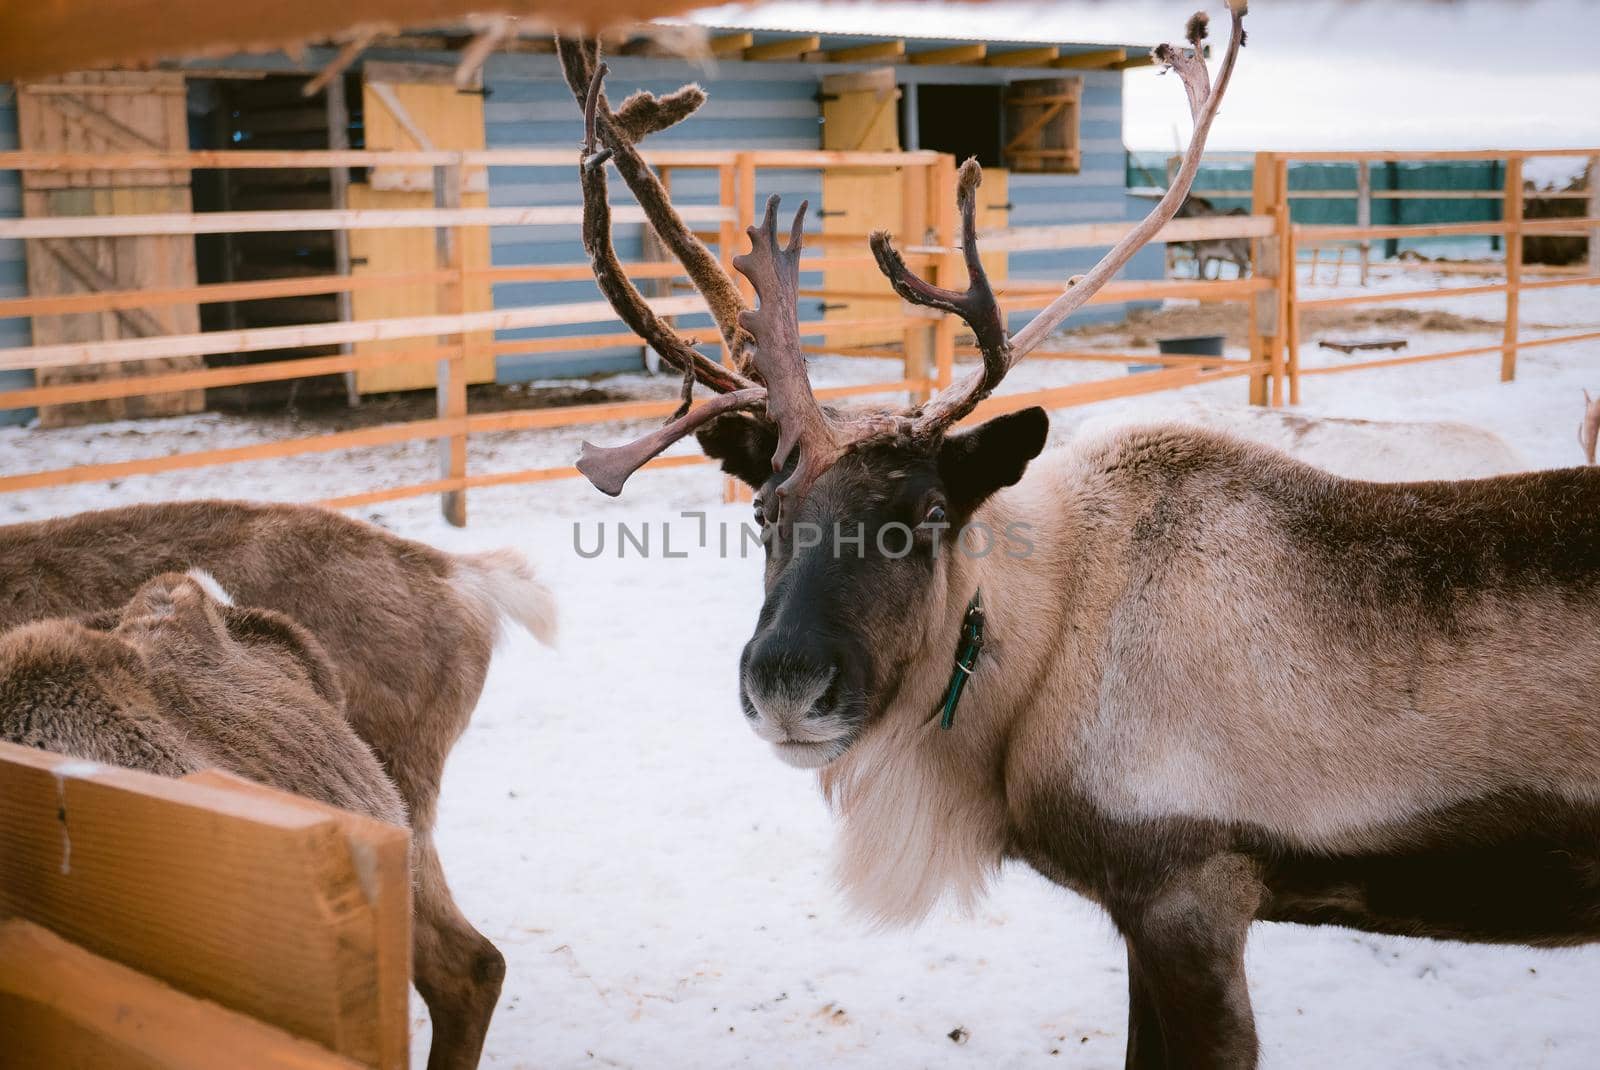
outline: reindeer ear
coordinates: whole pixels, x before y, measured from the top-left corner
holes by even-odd
[[[734,412],[714,420],[695,433],[704,454],[721,463],[723,471],[758,490],[773,476],[772,458],[777,448],[778,438],[776,429],[766,421],[747,413]]]
[[[1000,488],[1018,483],[1031,460],[1042,451],[1048,434],[1049,420],[1044,408],[1033,407],[997,417],[972,429],[948,435],[941,444],[938,465],[951,504],[960,512],[969,513]]]

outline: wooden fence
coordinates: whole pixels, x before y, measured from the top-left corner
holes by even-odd
[[[401,1068],[407,1065],[410,967],[409,832],[210,770],[175,781],[0,742],[0,1067],[195,1067]]]
[[[425,228],[435,231],[435,262],[402,274],[319,276],[0,300],[0,317],[39,317],[422,286],[437,287],[439,314],[257,328],[0,349],[0,369],[41,369],[363,344],[361,351],[235,366],[134,374],[0,391],[0,410],[294,379],[419,362],[438,362],[437,409],[434,417],[272,442],[0,476],[0,492],[419,440],[440,443],[437,479],[332,498],[326,504],[346,508],[437,492],[450,521],[464,524],[468,489],[575,477],[574,467],[468,473],[467,444],[473,434],[659,418],[673,411],[675,401],[637,401],[480,413],[469,412],[466,367],[471,358],[599,350],[643,343],[618,327],[609,306],[598,300],[465,311],[463,295],[471,284],[580,281],[592,277],[587,263],[468,267],[460,251],[473,228],[577,223],[581,206],[462,207],[466,176],[494,167],[574,169],[576,153],[542,150],[387,152],[332,150],[144,154],[0,153],[0,168],[24,171],[181,171],[209,168],[433,169],[434,208],[84,216],[0,221],[0,237],[39,241],[129,235]],[[1596,276],[1530,281],[1520,273],[1519,234],[1594,232],[1600,207],[1582,219],[1522,220],[1520,163],[1530,156],[1587,154],[1591,149],[1558,152],[1298,154],[1293,159],[1491,158],[1508,160],[1505,221],[1428,227],[1326,227],[1290,225],[1289,155],[1257,154],[1249,215],[1173,220],[1157,238],[1161,243],[1245,237],[1255,250],[1249,279],[1114,281],[1093,298],[1098,303],[1186,298],[1247,304],[1250,346],[1245,359],[1095,352],[1060,348],[1034,358],[1161,365],[1161,369],[990,398],[978,415],[1036,404],[1060,407],[1187,386],[1223,377],[1245,377],[1255,404],[1297,402],[1300,375],[1502,351],[1504,375],[1512,375],[1517,349],[1594,337],[1522,340],[1517,335],[1517,295],[1523,288],[1594,284]],[[946,285],[962,285],[952,157],[929,152],[859,153],[790,151],[678,152],[647,154],[666,181],[685,171],[715,172],[719,203],[683,206],[682,213],[728,266],[755,217],[756,187],[762,169],[898,172],[902,210],[895,237],[914,267]],[[1507,296],[1506,335],[1498,346],[1301,371],[1298,358],[1300,314],[1308,309],[1437,293],[1504,292]],[[1306,302],[1297,298],[1294,267],[1297,249],[1333,241],[1367,240],[1392,234],[1504,234],[1508,251],[1506,283],[1474,288]],[[880,317],[806,322],[801,330],[810,351],[897,357],[901,374],[885,381],[819,390],[827,400],[888,394],[917,399],[951,382],[959,355],[957,321],[898,304],[883,279],[869,270],[855,289],[806,288],[807,298],[870,298],[886,310]],[[1121,222],[1008,229],[983,236],[986,253],[1104,247],[1132,226]],[[871,267],[865,234],[809,234],[804,271]],[[640,261],[625,265],[631,278],[669,287],[650,304],[665,316],[704,313],[699,296],[669,292],[685,278],[677,263]],[[1044,307],[1064,281],[1009,278],[1002,287],[1003,305],[1012,312]],[[593,324],[594,334],[495,341],[494,331]],[[868,328],[889,333],[895,344],[859,345],[849,340]],[[655,467],[703,463],[698,456],[668,456],[651,463]],[[617,222],[639,222],[640,209],[627,204],[614,210]],[[710,346],[719,342],[714,328],[684,331]]]
[[[1374,161],[1493,160],[1505,162],[1504,187],[1497,191],[1444,191],[1449,195],[1498,200],[1503,204],[1500,221],[1422,225],[1295,225],[1287,229],[1291,251],[1344,242],[1370,243],[1373,239],[1484,236],[1502,238],[1504,281],[1465,287],[1431,288],[1301,300],[1295,293],[1289,303],[1287,327],[1289,402],[1300,403],[1300,375],[1335,374],[1435,361],[1499,354],[1501,381],[1513,380],[1519,351],[1600,339],[1600,330],[1524,339],[1520,327],[1520,300],[1522,292],[1600,283],[1600,148],[1532,151],[1318,152],[1257,156],[1256,174],[1271,159],[1281,174],[1277,196],[1285,200],[1306,194],[1288,190],[1286,172],[1289,159],[1355,163],[1360,177]],[[1419,354],[1357,361],[1301,370],[1298,357],[1302,314],[1319,310],[1478,294],[1504,294],[1501,344],[1476,346]],[[1540,157],[1587,157],[1586,216],[1525,219],[1525,201],[1572,194],[1530,193],[1524,185],[1525,162]],[[1588,237],[1587,269],[1582,273],[1539,278],[1524,277],[1523,237],[1533,235],[1566,235]],[[1377,196],[1364,180],[1347,197]],[[1407,196],[1438,196],[1438,191],[1406,191]],[[1339,196],[1339,191],[1306,191],[1322,197]]]

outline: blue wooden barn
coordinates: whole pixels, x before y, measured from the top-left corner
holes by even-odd
[[[964,40],[728,29],[712,29],[697,61],[674,55],[672,41],[641,35],[612,43],[608,87],[614,100],[636,87],[666,92],[691,79],[706,87],[710,102],[689,121],[651,140],[653,149],[898,151],[930,150],[978,158],[986,170],[979,225],[992,229],[1132,219],[1148,205],[1126,194],[1126,154],[1121,135],[1123,71],[1151,63],[1149,47],[1126,44]],[[146,132],[166,149],[410,148],[575,150],[582,128],[549,39],[516,35],[499,41],[463,91],[456,76],[473,35],[463,31],[410,34],[373,41],[330,79],[339,49],[174,62],[166,67],[184,89],[187,129]],[[118,277],[126,287],[238,281],[335,268],[346,257],[353,273],[403,271],[431,252],[429,231],[366,231],[344,237],[312,233],[197,237],[191,279]],[[347,188],[307,171],[192,171],[193,210],[429,206],[428,178],[373,170],[351,172]],[[898,193],[893,174],[808,168],[764,169],[757,176],[759,197],[780,192],[788,205],[811,201],[811,232],[853,249],[870,228],[898,224]],[[333,297],[204,305],[196,311],[200,330],[431,312],[428,292],[355,293],[342,308]],[[637,369],[643,358],[637,345],[505,355],[475,369],[475,378],[509,382]],[[576,226],[493,227],[465,251],[469,261],[499,266],[582,263]],[[509,206],[573,204],[577,185],[570,166],[495,166],[468,188],[467,203]],[[468,307],[509,307],[596,299],[591,279],[487,283]],[[1099,249],[1002,254],[991,270],[1011,279],[1062,279],[1098,259]],[[29,131],[51,117],[27,119],[32,100],[21,86],[0,103],[0,149],[29,148]],[[23,242],[0,242],[0,300],[31,292]],[[674,173],[673,198],[680,204],[715,204],[720,196],[715,171]],[[431,368],[413,365],[374,372],[359,385],[364,393],[427,386]],[[804,316],[872,319],[875,297],[851,296],[811,301]],[[850,294],[868,289],[859,267],[816,273],[802,285]],[[28,214],[15,171],[0,171],[0,217]],[[617,228],[618,250],[629,260],[651,255],[642,226]],[[592,334],[592,325],[503,331],[499,341]],[[28,318],[0,319],[0,347],[30,344]],[[1138,254],[1125,276],[1160,278],[1162,253],[1153,247]],[[0,389],[28,384],[32,373],[0,372]],[[871,329],[856,338],[841,333],[838,344],[871,347]],[[1087,309],[1085,318],[1121,316],[1118,305]],[[326,84],[310,96],[303,91],[320,73]],[[34,271],[34,295],[46,276]],[[28,416],[13,409],[0,422]]]

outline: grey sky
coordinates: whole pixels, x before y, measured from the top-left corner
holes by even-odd
[[[1210,142],[1215,150],[1386,148],[1600,147],[1600,73],[1592,47],[1600,27],[1600,5],[1582,0],[1532,0],[1516,3],[1355,0],[1254,0],[1248,23],[1250,40]],[[978,37],[1151,44],[1180,37],[1185,18],[1200,5],[1221,18],[1222,0],[1197,5],[1195,0],[1071,0],[977,4],[938,2],[814,3],[790,2],[728,6],[700,12],[695,21],[781,28],[886,33]],[[1180,85],[1145,68],[1125,75],[1125,140],[1131,149],[1170,149],[1188,122]]]

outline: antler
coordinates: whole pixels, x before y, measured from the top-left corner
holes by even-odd
[[[1244,0],[1230,0],[1232,23],[1229,45],[1213,88],[1201,52],[1207,17],[1197,13],[1187,27],[1192,53],[1162,44],[1154,54],[1184,82],[1196,128],[1171,186],[1153,209],[1086,274],[1069,279],[1066,290],[1012,338],[978,253],[975,217],[981,168],[971,159],[961,167],[957,193],[969,284],[964,292],[936,286],[911,272],[885,232],[872,234],[871,245],[881,270],[904,300],[958,315],[973,329],[984,365],[922,406],[903,414],[875,411],[841,414],[823,409],[810,387],[800,341],[797,298],[806,204],[795,215],[788,244],[780,247],[777,229],[778,197],[770,198],[762,225],[748,229],[752,251],[734,258],[734,267],[751,282],[759,299],[758,310],[746,309],[732,280],[673,210],[667,193],[636,149],[636,140],[687,118],[706,98],[692,85],[663,98],[638,92],[613,114],[606,101],[598,45],[561,39],[559,49],[567,80],[585,111],[585,141],[579,170],[584,194],[584,239],[600,288],[628,325],[685,374],[682,405],[665,427],[628,445],[600,449],[586,442],[577,467],[601,490],[615,496],[631,473],[676,441],[723,414],[762,405],[779,432],[772,469],[779,472],[795,457],[795,469],[768,502],[769,517],[782,519],[784,501],[799,499],[838,458],[869,443],[908,437],[935,440],[990,394],[1012,367],[1097,291],[1173,217],[1193,184],[1208,133],[1244,39]],[[720,367],[661,321],[626,277],[611,242],[605,163],[614,162],[664,243],[672,249],[708,303],[739,370]],[[691,391],[697,379],[721,395],[698,408],[689,409]],[[762,386],[740,373],[752,371]]]
[[[762,225],[747,228],[752,250],[733,259],[734,267],[750,281],[759,299],[759,309],[740,313],[740,323],[755,339],[754,366],[767,388],[767,415],[779,428],[778,443],[771,460],[774,472],[781,471],[797,444],[801,447],[796,469],[777,490],[776,498],[803,494],[813,481],[837,459],[841,448],[832,426],[812,392],[804,362],[798,327],[798,277],[807,202],[802,201],[793,221],[787,246],[779,248],[776,218],[780,199],[774,195],[768,200]]]
[[[1038,346],[1057,326],[1098,292],[1175,214],[1189,192],[1198,171],[1208,132],[1231,75],[1237,54],[1245,39],[1242,21],[1247,9],[1243,0],[1229,0],[1232,21],[1229,44],[1214,88],[1201,53],[1209,19],[1201,12],[1191,18],[1186,29],[1192,52],[1164,44],[1156,48],[1155,57],[1177,73],[1186,88],[1195,125],[1191,140],[1169,189],[1146,217],[1108,251],[1088,273],[1068,279],[1066,290],[1013,337],[1008,337],[1003,316],[978,256],[975,221],[976,192],[982,172],[974,159],[962,166],[958,183],[958,203],[962,220],[962,245],[970,282],[965,294],[935,286],[912,274],[884,231],[872,234],[871,244],[880,268],[898,293],[909,302],[961,315],[973,331],[983,360],[982,367],[927,402],[915,416],[913,435],[936,436],[968,414],[996,388],[1010,368]]]
[[[601,150],[598,137],[604,101],[602,84],[608,68],[598,58],[598,48],[563,40],[560,45],[568,72],[578,68],[588,70],[588,81],[582,97],[585,125],[579,172],[584,204],[582,238],[601,291],[626,324],[669,363],[683,371],[682,403],[665,426],[639,440],[619,447],[598,447],[585,441],[576,467],[600,490],[615,497],[633,472],[678,440],[723,413],[759,405],[767,394],[744,376],[709,359],[656,315],[625,273],[612,242],[606,163],[618,157],[611,145]],[[622,144],[636,159],[635,140],[665,128],[690,115],[705,99],[703,92],[692,85],[664,98],[636,93],[610,121],[614,131],[613,144]],[[697,409],[690,409],[693,386],[697,380],[718,391],[720,396]],[[676,221],[665,193],[658,184],[658,209]],[[735,322],[736,337],[745,337]]]
[[[734,267],[748,278],[761,301],[759,310],[745,309],[732,290],[738,309],[732,326],[740,346],[754,346],[753,368],[765,387],[709,359],[656,315],[625,273],[614,249],[605,165],[627,154],[638,160],[633,139],[669,126],[692,113],[705,98],[697,87],[688,87],[663,99],[636,93],[608,121],[602,82],[608,70],[589,43],[561,41],[562,58],[569,71],[587,71],[588,82],[582,96],[586,132],[580,158],[580,180],[584,205],[582,232],[600,290],[627,325],[684,374],[682,403],[666,425],[639,440],[616,447],[599,447],[584,441],[577,467],[600,490],[615,497],[630,475],[666,448],[722,414],[763,405],[779,430],[779,443],[771,464],[779,472],[799,446],[796,468],[769,502],[775,517],[781,516],[783,500],[800,496],[855,441],[881,431],[895,418],[870,413],[853,420],[837,420],[825,414],[813,395],[805,369],[798,322],[798,277],[806,203],[796,215],[788,244],[779,248],[776,223],[778,197],[770,199],[762,226],[748,228],[752,252],[734,258]],[[649,172],[647,213],[660,234],[677,228],[704,252],[673,210],[669,198]],[[721,395],[698,408],[690,408],[692,389],[697,380]],[[681,258],[694,278],[691,258]],[[713,261],[718,278],[728,278]]]
[[[665,246],[680,261],[697,291],[704,297],[737,369],[744,370],[750,338],[738,325],[738,313],[746,307],[733,280],[671,207],[670,197],[658,177],[639,152],[636,145],[644,136],[670,127],[691,115],[707,98],[698,85],[687,85],[663,98],[640,90],[627,98],[618,112],[613,113],[597,81],[603,78],[597,41],[557,39],[557,48],[569,88],[585,110],[589,141],[599,140]]]

